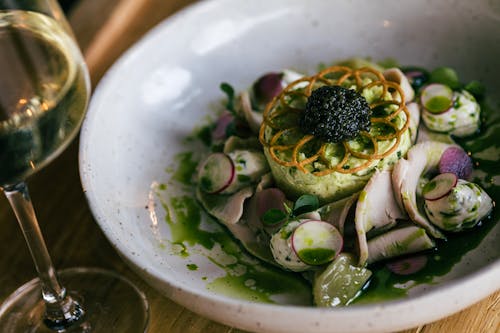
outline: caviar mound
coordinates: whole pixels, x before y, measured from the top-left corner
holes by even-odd
[[[306,103],[305,109],[300,118],[299,125],[303,132],[307,134],[311,134],[327,142],[338,142],[349,139],[355,138],[361,130],[370,131],[370,120],[371,110],[365,98],[355,91],[350,89],[339,86],[323,86],[313,90]]]
[[[397,83],[385,79],[382,73],[370,67],[355,69],[343,66],[332,66],[312,76],[302,78],[291,83],[267,105],[263,115],[263,121],[260,129],[259,138],[268,156],[275,162],[284,167],[294,167],[306,174],[310,173],[316,176],[323,176],[336,172],[344,174],[356,173],[373,167],[376,162],[396,152],[410,124],[410,115],[405,103],[405,94]],[[300,125],[309,98],[315,90],[327,86],[338,86],[355,91],[365,98],[371,111],[369,117],[369,127],[362,128],[354,138],[347,137],[337,142],[330,142],[321,135],[304,133]]]

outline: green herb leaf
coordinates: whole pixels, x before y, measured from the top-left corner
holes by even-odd
[[[439,67],[432,71],[430,75],[430,82],[434,83],[438,83],[446,85],[454,90],[460,88],[460,84],[458,76],[456,72],[452,68],[446,67]]]
[[[464,88],[464,89],[472,94],[475,98],[480,99],[484,96],[485,91],[485,87],[481,82],[474,80],[472,81],[470,81]]]
[[[295,203],[293,209],[293,215],[297,216],[305,213],[313,211],[319,208],[319,202],[317,197],[313,195],[311,195],[305,194],[298,198]]]
[[[382,60],[377,62],[378,65],[386,69],[394,67],[400,67],[400,65],[398,61],[396,59],[392,58],[386,58]]]
[[[226,109],[234,114],[235,110],[234,106],[235,92],[233,87],[229,84],[225,82],[224,82],[220,84],[220,89],[226,94],[228,99],[226,105]]]
[[[275,208],[272,208],[268,210],[262,215],[261,220],[264,225],[272,226],[277,224],[281,222],[287,218],[288,216],[286,213],[279,209]]]

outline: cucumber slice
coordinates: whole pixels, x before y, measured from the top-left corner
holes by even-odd
[[[431,113],[436,114],[443,113],[447,111],[452,107],[453,103],[453,92],[451,88],[443,84],[431,84],[422,89],[420,99],[421,103],[424,108]]]
[[[343,244],[343,239],[339,231],[332,225],[326,222],[318,220],[307,220],[301,223],[293,232],[291,240],[292,249],[303,262],[310,265],[321,265],[330,262],[338,255],[342,248]]]
[[[360,293],[363,288],[372,275],[371,271],[365,268],[355,266],[356,259],[353,254],[342,253],[320,273],[316,275],[313,284],[313,293],[314,301],[317,306],[328,307],[342,306],[347,305],[353,301]]]
[[[453,173],[447,172],[438,175],[425,185],[422,192],[424,199],[431,201],[437,200],[442,198],[449,194],[451,190],[455,187],[458,181],[458,177]]]
[[[235,167],[233,162],[229,156],[223,153],[213,153],[206,158],[201,165],[198,175],[198,183],[202,191],[211,194],[216,194],[221,192],[232,184],[235,179]]]

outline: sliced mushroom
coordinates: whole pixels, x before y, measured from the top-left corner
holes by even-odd
[[[415,143],[417,139],[418,130],[420,121],[420,108],[418,104],[414,102],[410,102],[412,103],[407,104],[407,108],[410,114],[410,127],[409,125],[410,135],[412,143]]]
[[[229,195],[214,195],[206,194],[198,188],[196,194],[198,199],[206,210],[221,223],[225,225],[235,238],[239,240],[244,247],[253,255],[271,264],[276,265],[269,247],[269,236],[257,230],[250,228],[243,214],[245,210],[246,203],[246,199],[252,196],[253,192],[252,187],[246,187],[236,193]]]
[[[235,136],[230,136],[226,141],[224,145],[223,152],[227,154],[236,150],[256,150],[260,151],[262,147],[257,137],[242,138]]]
[[[415,95],[414,91],[412,87],[407,78],[401,70],[397,68],[389,68],[383,72],[383,74],[386,79],[386,80],[394,82],[400,85],[401,89],[402,89],[405,96],[405,100],[406,102],[407,103],[413,100]]]
[[[243,214],[244,201],[253,195],[253,190],[251,186],[248,186],[233,194],[228,195],[220,194],[208,194],[197,188],[196,194],[198,199],[206,210],[220,222],[227,226],[235,224],[239,221]]]
[[[409,226],[401,228],[395,229],[378,236],[368,241],[368,249],[369,255],[366,262],[369,264],[385,259],[418,252],[433,248],[435,245],[434,241],[427,235],[424,229],[416,226]]]
[[[424,123],[420,123],[418,128],[417,143],[419,143],[429,141],[435,141],[450,144],[455,144],[455,142],[451,136],[450,134],[444,133],[440,133],[431,131],[426,127]]]
[[[323,206],[319,210],[320,215],[322,221],[328,222],[335,226],[340,232],[344,236],[344,225],[350,209],[356,201],[358,199],[359,193],[354,194],[345,198]]]
[[[373,229],[387,230],[395,225],[397,219],[403,219],[407,218],[406,214],[401,209],[396,200],[393,192],[390,171],[377,171],[370,179],[360,194],[357,202],[355,216],[355,224],[358,241],[359,251],[359,266],[364,266],[369,255],[367,240],[367,233]]]
[[[236,239],[238,239],[248,252],[258,258],[264,261],[273,265],[278,266],[273,257],[269,244],[270,240],[268,236],[262,233],[256,232],[248,227],[244,220],[238,221],[238,223],[226,226],[228,229]]]
[[[248,124],[251,130],[255,133],[259,133],[260,127],[263,120],[263,116],[261,112],[257,112],[252,109],[252,107],[249,93],[247,91],[243,91],[240,95],[241,110],[243,113],[244,117]]]
[[[422,207],[419,208],[417,204],[417,189],[421,176],[432,171],[437,170],[441,156],[446,149],[453,146],[445,143],[430,141],[425,141],[414,146],[408,151],[407,160],[401,159],[397,162],[393,169],[392,178],[394,193],[401,194],[397,200],[404,208],[408,214],[411,220],[425,229],[435,238],[446,238],[440,231],[429,222]]]
[[[259,182],[257,183],[255,192],[258,192],[270,187],[274,185],[274,180],[271,172],[270,172],[263,175],[262,176]]]

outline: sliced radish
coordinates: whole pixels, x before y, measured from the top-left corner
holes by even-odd
[[[343,244],[343,239],[339,231],[332,225],[326,222],[317,220],[306,220],[299,225],[294,231],[291,238],[291,242],[292,248],[296,255],[305,263],[311,265],[321,265],[332,261],[341,251]]]
[[[407,67],[409,68],[404,68],[403,71],[411,85],[412,85],[413,89],[417,90],[421,88],[422,86],[428,82],[429,78],[429,73],[423,69],[416,67]]]
[[[470,179],[473,169],[473,164],[471,159],[467,153],[461,148],[456,146],[452,146],[454,147],[447,148],[442,155],[439,164],[439,173],[446,173],[450,172],[455,174],[458,178],[463,179]]]
[[[452,107],[453,103],[453,92],[451,88],[445,85],[441,84],[430,84],[423,88],[421,94],[420,100],[422,105],[425,109],[431,113],[436,114],[443,113],[447,111]]]
[[[198,183],[202,191],[211,194],[215,194],[223,191],[235,181],[235,167],[233,162],[229,156],[223,153],[213,153],[208,156],[201,165],[198,175]]]
[[[424,199],[432,201],[440,199],[446,196],[456,185],[458,181],[458,177],[454,173],[448,172],[440,174],[434,178],[424,186],[423,191],[423,195]]]
[[[414,256],[400,259],[387,263],[386,267],[392,272],[399,275],[409,275],[415,273],[419,271],[425,267],[428,261],[427,256],[423,255]]]

